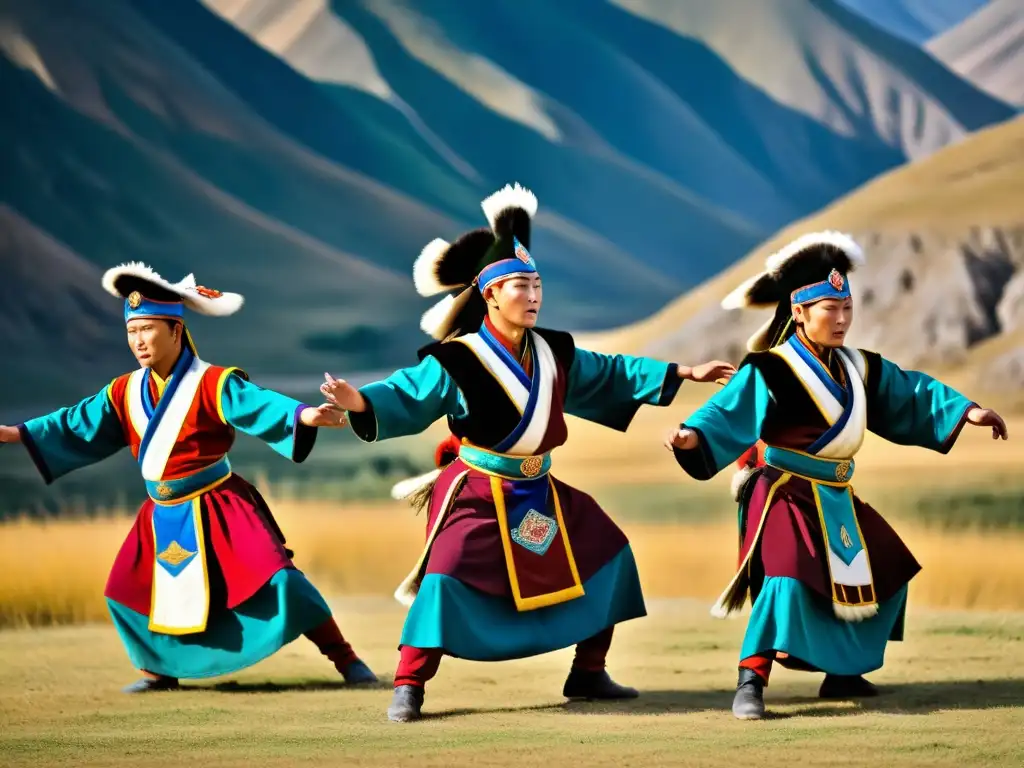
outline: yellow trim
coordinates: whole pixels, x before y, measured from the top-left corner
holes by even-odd
[[[167,383],[168,382],[163,379],[152,369],[150,369],[151,378],[152,378],[157,387],[158,399],[162,396]]]
[[[469,471],[463,471],[456,476],[449,487],[444,501],[422,551],[416,564],[403,584],[418,584],[422,578],[422,572],[434,542],[451,508],[453,502]]]
[[[218,417],[222,423],[226,425],[227,421],[223,409],[222,398],[223,390],[226,384],[226,380],[230,374],[241,369],[237,367],[230,367],[223,370],[219,378],[216,389],[216,400],[215,398],[217,413]]]
[[[156,540],[155,523],[153,527],[154,553],[154,571],[151,592],[151,598],[149,630],[161,634],[177,636],[205,632],[208,623],[210,607],[210,593],[209,574],[206,556],[205,541],[202,520],[201,500],[195,497],[192,501],[193,511],[193,522],[196,527],[197,547],[197,556],[202,556],[202,565],[206,603],[206,609],[202,623],[196,626],[187,628],[173,627],[166,627],[153,622],[153,604],[155,596],[156,582],[156,569],[160,567],[156,555]]]
[[[805,456],[820,461],[827,462],[837,465],[845,461],[854,462],[853,456],[847,459],[835,459],[818,456],[798,449],[780,446],[765,445],[772,447]],[[783,471],[791,475],[808,481],[814,483],[818,483],[829,486],[840,487],[850,486],[852,481],[841,482],[835,481],[827,481],[800,474],[791,470],[783,470],[782,468],[769,464],[780,471]]]
[[[477,352],[472,345],[466,342],[465,337],[459,337],[452,340],[461,343],[476,357],[483,367],[498,383],[521,416],[524,412],[514,398],[499,375],[496,374],[486,362]]]
[[[825,549],[823,556],[828,570],[831,587],[833,601],[841,605],[854,606],[874,605],[877,601],[865,601],[854,603],[840,600],[836,590],[836,583],[831,569],[829,536],[826,525],[823,508],[821,503],[816,481],[812,481],[812,490],[819,517]],[[850,502],[861,545],[866,557],[871,584],[874,592],[874,584],[873,573],[870,567],[870,562],[866,544],[863,538],[856,512],[852,499],[852,492],[848,490],[847,495]],[[858,586],[858,597],[862,596]],[[849,588],[855,585],[842,585]]]
[[[767,513],[773,500],[777,490],[789,480],[791,476],[789,473],[783,473],[771,487],[761,511],[761,515],[757,531],[746,556],[739,566],[737,570],[719,599],[720,602],[736,588],[740,577],[746,574],[748,578],[747,586],[743,587],[745,594],[749,588],[749,570],[752,553],[754,552],[763,532],[767,517]]]
[[[124,404],[125,414],[133,430],[141,442],[144,436],[145,430],[140,428],[132,416],[132,411],[130,401],[134,381],[134,377],[142,375],[142,368],[131,374],[126,384],[124,398]],[[141,386],[140,388],[140,397],[141,395]]]
[[[168,502],[160,501],[151,497],[149,498],[156,504],[162,506],[173,506],[188,501],[196,499],[200,496],[214,489],[225,482],[233,475],[233,471],[229,470],[227,474],[221,478],[186,496]]]
[[[554,501],[556,521],[565,547],[567,559],[574,583],[572,586],[559,591],[526,598],[522,597],[513,557],[512,542],[508,528],[507,512],[501,478],[491,475],[490,482],[494,506],[497,515],[508,575],[517,610],[521,612],[550,606],[583,596],[585,594],[571,548],[564,522],[559,498],[552,479],[548,478]]]

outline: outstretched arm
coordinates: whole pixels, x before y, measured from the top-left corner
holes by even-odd
[[[991,427],[994,439],[1008,437],[1005,423],[996,412],[981,407],[954,389],[922,372],[904,370],[894,363],[873,352],[862,351],[867,362],[868,428],[890,442],[921,447],[941,453],[948,453],[966,424]]]
[[[275,452],[296,463],[301,463],[309,456],[315,444],[318,427],[344,426],[344,413],[331,405],[312,407],[277,392],[263,388],[249,381],[244,374],[236,369],[227,369],[219,389],[218,402],[223,421],[244,433],[257,438],[268,444]]]
[[[22,442],[47,485],[69,472],[100,462],[126,446],[121,422],[111,401],[109,387],[71,407],[65,407],[47,415],[30,420],[16,427],[0,427],[0,442],[7,443]]]
[[[672,430],[666,441],[666,447],[671,450],[680,466],[690,475],[699,480],[707,480],[732,463],[758,441],[765,416],[772,401],[772,395],[760,371],[752,363],[743,366],[730,381],[679,427]]]
[[[716,361],[692,368],[674,363],[667,363],[649,358],[624,355],[608,355],[577,348],[568,377],[564,412],[624,432],[643,404],[662,406],[671,404],[684,380],[710,381],[731,376],[735,369],[729,364]]]
[[[320,390],[328,401],[346,410],[354,432],[364,443],[420,433],[441,417],[448,415],[458,415],[464,412],[464,406],[458,389],[451,377],[434,357],[426,357],[419,365],[400,370],[383,380],[368,384],[358,390],[343,380],[336,380],[328,374]]]

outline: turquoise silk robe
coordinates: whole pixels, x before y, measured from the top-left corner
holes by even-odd
[[[740,489],[741,567],[714,609],[717,616],[739,609],[749,593],[753,607],[740,657],[780,653],[786,665],[844,675],[858,675],[881,667],[887,640],[901,638],[908,582],[921,568],[890,525],[851,490],[856,454],[867,430],[895,443],[948,452],[965,423],[972,401],[924,373],[907,371],[875,353],[862,350],[834,350],[822,361],[796,335],[771,351],[751,354],[729,383],[681,425],[699,434],[699,447],[674,453],[685,472],[702,481],[716,475],[761,439],[765,445],[764,464]]]

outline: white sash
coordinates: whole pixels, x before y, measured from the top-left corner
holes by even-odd
[[[148,430],[153,429],[154,433],[140,462],[142,475],[145,480],[156,481],[163,479],[166,464],[179,437],[185,420],[196,396],[203,376],[211,365],[195,357],[171,396],[171,402],[166,405],[157,423],[151,424],[143,405],[143,399],[146,395],[142,388],[143,370],[135,371],[130,378],[128,388],[128,403],[129,419],[141,441]]]
[[[770,350],[785,360],[814,402],[830,427],[837,425],[847,409],[851,411],[845,425],[828,443],[817,450],[816,455],[826,458],[845,459],[853,457],[862,445],[866,431],[866,395],[864,383],[865,362],[860,352],[843,347],[838,350],[840,360],[843,365],[846,376],[849,401],[846,408],[837,400],[818,374],[791,345],[800,341],[789,341]]]
[[[529,331],[534,351],[533,365],[538,373],[533,379],[538,390],[535,404],[531,413],[526,413],[532,391],[526,387],[507,364],[479,334],[471,334],[455,339],[470,348],[490,374],[499,382],[523,418],[530,418],[515,445],[503,452],[512,455],[534,455],[540,446],[547,431],[551,413],[555,379],[558,371],[555,356],[548,343],[538,334]]]

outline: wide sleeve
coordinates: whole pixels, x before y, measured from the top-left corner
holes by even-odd
[[[365,385],[359,390],[368,404],[365,412],[349,412],[350,423],[354,433],[366,443],[420,433],[440,418],[447,415],[458,416],[465,412],[464,402],[454,381],[434,356],[427,356],[417,366],[401,369],[385,379]]]
[[[60,477],[73,471],[99,462],[111,456],[126,446],[122,424],[112,402],[109,387],[73,406],[62,408],[50,414],[27,421],[18,427],[22,441],[45,482],[50,484]]]
[[[868,430],[895,444],[918,446],[945,454],[951,449],[967,420],[967,414],[976,404],[956,390],[922,372],[905,370],[878,354],[861,350],[867,362]]]
[[[622,355],[608,355],[577,348],[568,376],[564,409],[566,413],[624,432],[642,405],[668,406],[673,401],[681,385],[677,365],[648,358]]]
[[[691,476],[699,480],[707,480],[734,462],[758,441],[763,423],[772,400],[772,395],[762,374],[756,366],[748,363],[742,366],[728,383],[680,426],[695,431],[699,438],[699,446],[688,450],[675,449],[674,454],[679,465]]]
[[[290,397],[259,386],[251,382],[236,370],[229,370],[223,379],[218,398],[223,421],[238,430],[262,441],[280,455],[296,463],[301,463],[309,456],[314,446],[318,430],[300,423],[300,414],[307,405]]]

